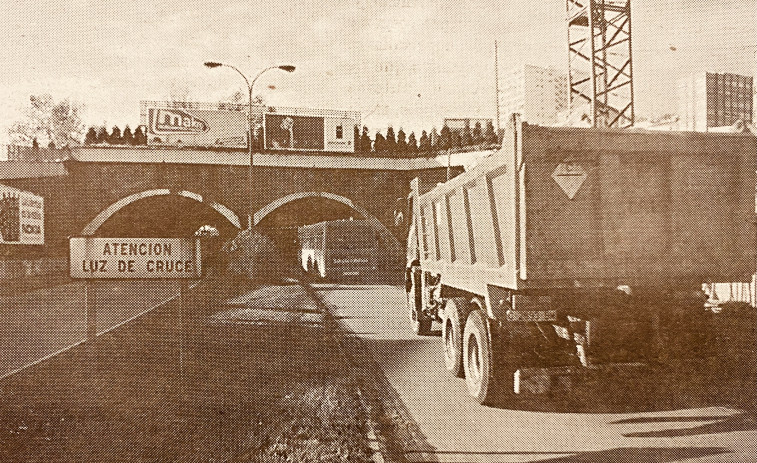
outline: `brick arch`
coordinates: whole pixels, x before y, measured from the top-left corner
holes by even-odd
[[[356,204],[348,198],[333,193],[312,191],[310,192],[303,192],[293,193],[277,199],[262,208],[254,214],[254,224],[256,225],[272,212],[281,207],[291,202],[308,198],[322,198],[338,202],[351,208],[364,218],[381,236],[387,243],[399,250],[401,246],[397,239],[387,228],[384,224],[363,207]]]
[[[199,194],[188,191],[181,191],[173,193],[168,189],[154,189],[136,193],[120,199],[103,210],[91,221],[85,226],[82,232],[82,236],[90,236],[94,234],[102,224],[120,210],[126,206],[142,199],[158,196],[166,196],[174,194],[188,198],[207,205],[226,218],[236,229],[242,229],[238,215],[224,205],[204,198]]]

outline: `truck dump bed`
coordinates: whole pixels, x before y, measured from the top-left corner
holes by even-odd
[[[752,134],[736,134],[542,127],[518,122],[506,132],[502,149],[474,168],[420,196],[414,207],[423,269],[441,274],[445,285],[483,294],[487,284],[513,289],[635,286],[656,287],[678,287],[710,281],[749,281],[755,270],[755,160],[757,145]]]

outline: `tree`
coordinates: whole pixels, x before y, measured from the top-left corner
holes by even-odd
[[[429,151],[436,151],[442,149],[440,146],[440,139],[441,137],[439,133],[437,132],[436,127],[433,127],[430,136],[429,135],[430,140],[430,144],[431,150]]]
[[[369,136],[367,127],[363,126],[362,134],[360,140],[361,152],[366,153],[371,153],[371,148],[372,142]]]
[[[407,145],[407,151],[414,154],[417,153],[418,149],[416,138],[414,132],[411,132],[408,138]]]
[[[110,136],[108,138],[108,143],[114,145],[119,145],[123,143],[123,141],[120,128],[118,126],[114,126],[112,129]]]
[[[431,141],[427,134],[428,133],[424,130],[423,130],[419,141],[419,145],[418,147],[419,151],[423,153],[427,153],[431,151],[432,147],[431,145]]]
[[[133,145],[134,143],[134,137],[131,130],[130,126],[127,124],[125,127],[124,131],[122,136],[123,144],[129,145]]]
[[[472,134],[472,140],[473,144],[478,145],[482,144],[484,140],[483,137],[482,129],[480,121],[477,121],[473,129]]]
[[[109,140],[109,135],[105,126],[100,126],[98,129],[96,142],[99,143],[105,143]]]
[[[360,134],[360,130],[358,126],[359,125],[354,125],[353,137],[353,141],[354,151],[357,152],[361,152]]]
[[[460,146],[463,147],[471,146],[473,143],[473,141],[471,133],[470,122],[466,119],[464,127],[461,134],[459,135],[461,139],[460,142]]]
[[[377,130],[377,132],[374,138],[374,151],[377,153],[385,153],[386,151],[386,140],[383,135],[379,132]]]
[[[494,130],[494,127],[492,121],[488,121],[483,137],[486,144],[491,145],[497,144],[498,140],[497,135]]]
[[[147,143],[147,136],[145,132],[144,131],[143,126],[138,126],[135,132],[134,133],[134,145],[146,145]]]
[[[406,138],[406,134],[401,127],[397,134],[397,143],[396,152],[402,154],[407,153],[408,149]]]
[[[90,126],[86,134],[85,138],[84,143],[88,145],[97,143],[97,132],[95,128],[96,127]]]
[[[452,139],[452,135],[450,130],[446,123],[445,123],[441,130],[440,136],[439,138],[438,149],[443,150],[451,149],[453,140]]]
[[[83,108],[82,104],[75,102],[68,98],[56,103],[51,95],[47,94],[29,96],[30,106],[23,110],[23,118],[14,122],[8,130],[8,134],[14,143],[25,144],[31,144],[34,138],[48,143],[52,141],[58,147],[81,143],[85,133],[85,127],[81,120],[80,114]]]
[[[460,132],[456,132],[452,137],[452,148],[455,149],[459,149],[463,147],[462,140],[463,142],[462,136]]]
[[[397,149],[397,143],[393,127],[389,126],[387,129],[386,141],[385,145],[387,153],[395,153]]]

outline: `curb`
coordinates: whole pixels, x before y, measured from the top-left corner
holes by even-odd
[[[371,458],[374,463],[384,463],[385,461],[381,449],[382,447],[381,442],[376,431],[376,427],[372,418],[372,409],[365,400],[360,388],[358,387],[357,392],[361,405],[367,413],[366,425],[368,429],[367,433],[368,443],[373,453],[372,453]]]
[[[375,463],[383,463],[388,460],[384,456],[388,453],[385,444],[385,440],[378,429],[378,424],[373,418],[375,411],[363,394],[360,385],[357,389],[358,399],[366,414],[366,425],[367,429],[366,434],[368,445],[371,451],[371,461]],[[327,306],[308,282],[297,281],[297,283],[302,286],[306,293],[324,313],[329,324],[339,329],[345,335],[347,334],[336,319],[334,319]],[[352,364],[346,351],[344,342],[337,342],[338,349],[343,360],[346,363]]]

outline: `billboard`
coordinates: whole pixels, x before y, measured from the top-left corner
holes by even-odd
[[[23,244],[40,245],[44,244],[44,201],[42,197],[35,194],[0,184],[0,244]]]
[[[354,152],[354,126],[359,122],[349,117],[286,114],[278,113],[265,113],[264,118],[264,145],[266,149],[277,150],[344,152]]]
[[[76,237],[70,239],[70,274],[71,278],[92,279],[174,279],[197,278],[201,275],[201,261],[199,240],[175,238],[110,238]]]
[[[226,147],[245,148],[248,128],[247,112],[232,110],[181,108],[164,107],[156,105],[144,108],[145,125],[147,129],[147,139],[148,145],[173,145]]]

